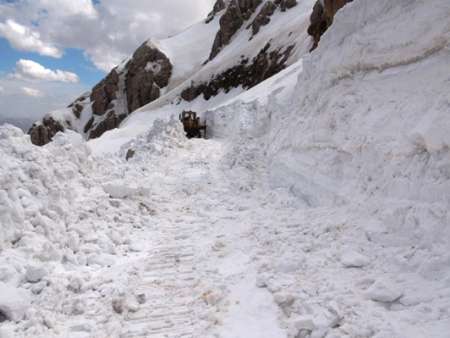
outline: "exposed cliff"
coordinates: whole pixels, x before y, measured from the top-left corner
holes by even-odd
[[[314,40],[314,44],[311,50],[314,50],[318,45],[321,37],[330,26],[332,25],[335,14],[345,5],[354,0],[318,0],[313,8],[313,12],[311,16],[311,23],[308,29],[308,33],[312,36]]]
[[[63,116],[52,114],[45,117],[42,122],[34,123],[29,132],[32,142],[37,145],[43,145],[49,142],[57,132],[69,128],[84,134],[87,139],[99,137],[106,131],[118,127],[121,121],[138,108],[160,97],[162,89],[167,86],[171,77],[173,67],[167,56],[151,43],[146,42],[137,49],[130,59],[125,61],[122,65],[115,68],[99,83],[88,93],[81,96],[68,106],[70,113]]]
[[[131,57],[113,70],[89,92],[82,95],[64,110],[49,113],[43,121],[34,124],[30,131],[33,143],[40,145],[48,143],[57,132],[68,128],[78,132],[86,139],[98,138],[107,131],[118,127],[131,113],[152,102],[178,102],[182,100],[191,102],[197,99],[209,100],[221,93],[228,93],[231,89],[247,90],[279,72],[287,66],[297,61],[311,47],[308,41],[306,20],[312,11],[314,0],[306,0],[299,3],[295,0],[217,0],[212,11],[205,21],[193,26],[173,37],[159,41],[149,41],[140,46]]]

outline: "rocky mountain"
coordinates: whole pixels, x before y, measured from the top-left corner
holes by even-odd
[[[40,121],[34,124],[29,132],[32,142],[37,145],[43,145],[51,141],[55,134],[66,129],[71,129],[83,135],[85,139],[97,138],[107,131],[118,127],[125,118],[138,109],[152,102],[193,102],[199,100],[208,100],[222,93],[226,94],[235,89],[244,90],[251,88],[274,75],[295,62],[303,55],[317,46],[321,36],[331,24],[334,15],[348,0],[332,0],[318,1],[314,4],[314,0],[217,0],[211,12],[205,21],[193,26],[173,37],[160,41],[149,40],[142,44],[131,57],[115,68],[89,92],[82,95],[65,109],[49,113]],[[308,33],[313,39],[307,38]]]

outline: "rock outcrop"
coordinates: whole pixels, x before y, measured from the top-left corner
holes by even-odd
[[[220,28],[214,41],[209,59],[210,60],[214,59],[226,45],[228,45],[234,35],[243,25],[246,20],[248,20],[262,2],[262,0],[231,0],[225,12],[220,19]]]
[[[127,94],[128,112],[131,112],[160,97],[160,90],[168,85],[172,72],[172,64],[165,54],[160,51],[155,47],[151,47],[147,44],[143,44],[134,54],[132,59],[127,66],[127,71],[125,85]]]
[[[208,17],[207,22],[211,21],[222,10],[226,9],[224,14],[220,17],[220,27],[213,44],[209,60],[214,59],[225,46],[229,44],[232,38],[236,33],[253,15],[262,4],[261,8],[253,22],[246,27],[247,29],[252,28],[253,36],[257,34],[262,26],[266,25],[270,22],[270,18],[278,8],[283,12],[297,5],[297,0],[270,0],[263,3],[263,0],[228,0],[228,5],[222,0],[217,0],[213,10]]]
[[[275,0],[275,3],[278,7],[279,5],[282,12],[283,12],[296,6],[297,4],[297,0]]]
[[[251,58],[243,56],[235,61],[235,65],[212,76],[210,80],[199,83],[192,81],[190,86],[181,91],[181,98],[189,102],[202,95],[207,100],[216,95],[222,90],[226,93],[232,89],[241,86],[245,89],[249,89],[284,69],[288,60],[292,53],[295,45],[274,46],[270,38],[256,56]],[[219,11],[224,11],[220,19],[220,28],[214,41],[209,60],[216,58],[220,51],[230,43],[234,35],[243,27],[251,29],[250,40],[259,33],[261,27],[269,24],[274,13],[278,10],[283,12],[297,5],[297,0],[270,0],[266,1],[258,0],[229,0],[227,4],[222,0],[218,0],[209,17],[214,17]]]
[[[226,4],[224,0],[216,0],[216,2],[214,6],[213,5],[213,10],[209,13],[207,19],[206,18],[206,23],[208,23],[212,21],[218,13],[225,9],[226,8]]]
[[[295,7],[297,4],[297,0],[275,0],[273,1],[268,1],[263,5],[258,14],[251,24],[246,28],[252,28],[252,32],[253,36],[257,34],[262,26],[264,26],[270,23],[271,17],[279,7],[282,13],[289,9]]]
[[[299,14],[304,10],[310,11],[314,0],[305,0],[301,3],[296,0],[217,0],[206,21],[182,32],[183,38],[176,36],[158,44],[161,48],[150,42],[143,43],[131,57],[113,70],[89,92],[79,97],[66,109],[51,113],[42,121],[33,125],[29,132],[33,143],[40,145],[50,142],[56,132],[69,128],[78,132],[86,139],[98,138],[107,131],[116,128],[134,111],[158,99],[163,95],[162,104],[177,102],[184,100],[189,102],[200,96],[208,100],[222,92],[226,93],[235,88],[249,89],[279,72],[292,62],[296,61],[296,55],[309,49],[309,39],[305,39],[305,32],[299,32],[299,26],[292,19],[296,15],[290,15],[288,20],[279,14],[295,7]],[[206,39],[207,43],[200,48],[195,44]],[[270,26],[272,21],[277,22],[275,30],[264,26]],[[230,46],[235,38],[241,41],[239,45]],[[181,64],[175,70],[173,63]],[[220,52],[229,47],[227,54]],[[304,46],[296,45],[301,41]],[[205,25],[202,32],[200,25]],[[183,41],[182,49],[179,41]]]
[[[32,143],[39,146],[42,146],[50,142],[55,135],[59,132],[64,131],[64,127],[60,122],[56,120],[51,117],[46,117],[40,122],[35,123],[30,129],[29,133]]]
[[[186,88],[181,94],[182,98],[189,102],[201,95],[207,100],[217,95],[221,89],[227,93],[233,88],[241,86],[246,89],[253,87],[284,69],[287,61],[292,51],[294,46],[289,46],[283,49],[270,50],[271,46],[269,42],[258,54],[253,60],[246,59],[242,59],[241,63],[216,76],[207,83],[197,84],[193,83],[190,87]]]
[[[130,60],[128,61],[123,70],[113,69],[108,76],[93,89],[90,98],[92,105],[92,112],[93,116],[84,127],[84,132],[88,134],[89,139],[100,137],[105,132],[119,126],[126,116],[141,107],[159,98],[160,97],[161,89],[168,85],[172,72],[172,64],[165,54],[150,44],[146,42],[137,49]],[[102,119],[95,118],[95,116],[102,116]]]
[[[103,116],[107,111],[113,107],[113,100],[117,99],[117,95],[119,88],[119,75],[115,68],[107,76],[107,77],[94,87],[90,96],[90,100],[92,103],[92,112],[94,115]]]
[[[308,34],[312,36],[314,41],[313,48],[312,46],[311,51],[315,49],[318,45],[321,37],[330,26],[332,25],[335,14],[344,6],[348,3],[354,0],[318,0],[313,8],[313,12],[310,19],[311,23],[308,29]]]
[[[248,28],[252,27],[252,34],[255,35],[257,34],[262,26],[267,25],[270,21],[270,17],[274,14],[277,7],[273,1],[267,1],[262,7],[256,18]]]
[[[124,67],[116,67],[100,82],[93,88],[91,92],[80,97],[67,107],[71,109],[75,122],[87,121],[84,125],[80,125],[77,131],[85,134],[87,139],[100,137],[104,132],[116,128],[131,112],[155,100],[160,97],[161,89],[167,86],[171,77],[173,67],[167,56],[150,43],[146,42],[139,47]],[[58,131],[63,131],[66,124],[68,128],[75,127],[66,121],[62,124],[51,116],[47,116],[40,122],[33,125],[29,132],[32,142],[37,145],[43,145],[49,142]],[[83,114],[91,114],[87,118],[81,119]]]

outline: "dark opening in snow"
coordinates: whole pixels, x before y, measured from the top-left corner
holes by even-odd
[[[8,320],[8,318],[0,309],[0,323],[4,322]]]

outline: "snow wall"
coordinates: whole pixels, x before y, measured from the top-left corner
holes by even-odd
[[[349,4],[337,14],[333,26],[325,33],[317,50],[303,59],[303,72],[297,63],[267,82],[253,89],[242,98],[206,114],[211,130],[216,137],[234,134],[234,138],[256,139],[266,150],[271,182],[275,186],[287,186],[309,207],[333,205],[356,205],[369,216],[366,229],[380,233],[386,243],[415,245],[424,249],[448,247],[450,240],[450,132],[450,89],[450,74],[447,70],[450,57],[450,3],[446,0],[417,0],[381,1],[360,0]],[[272,91],[267,105],[261,104],[258,95],[263,89]],[[298,73],[297,84],[291,88],[292,73]],[[442,259],[443,263],[450,258],[447,252]],[[427,275],[428,267],[424,265],[422,274]]]

